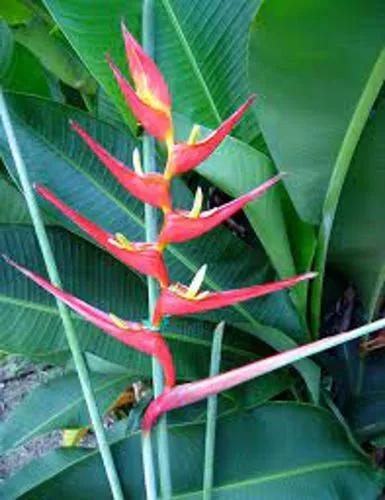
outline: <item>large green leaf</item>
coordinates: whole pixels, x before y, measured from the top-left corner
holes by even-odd
[[[2,423],[0,434],[0,454],[12,447],[17,447],[36,436],[60,428],[76,428],[89,425],[89,418],[81,388],[76,374],[66,374],[39,386],[29,394],[13,411],[8,419]],[[101,414],[105,413],[121,392],[133,381],[133,377],[124,373],[119,375],[92,374],[91,381]]]
[[[129,2],[125,0],[112,0],[108,2],[108,8],[104,0],[96,0],[91,3],[87,0],[44,0],[44,3],[60,28],[74,49],[80,57],[90,72],[102,86],[134,129],[137,125],[131,113],[126,109],[126,105],[120,91],[115,82],[105,57],[108,52],[121,69],[127,74],[123,42],[120,30],[120,24],[123,18],[134,36],[139,37],[140,33],[142,3],[138,0],[133,0]]]
[[[259,152],[241,140],[229,136],[220,147],[198,168],[197,172],[232,197],[237,197],[253,189],[258,185],[275,175],[276,171],[272,163],[267,156]],[[265,250],[278,274],[282,277],[293,276],[296,272],[284,218],[282,200],[285,188],[281,185],[277,185],[266,193],[262,197],[246,206],[245,212],[256,234],[262,243]],[[181,138],[185,141],[192,125],[191,121],[178,114],[176,125]],[[301,287],[296,287],[292,292],[294,299],[298,301],[298,293]],[[298,306],[302,314],[305,310],[305,300]],[[202,134],[206,135],[211,132],[203,127]]]
[[[102,143],[107,145],[110,151],[129,164],[134,144],[126,133],[75,110],[64,106],[33,98],[9,95],[8,100],[18,139],[23,146],[23,153],[28,167],[31,180],[48,185],[64,200],[107,229],[124,232],[131,240],[141,240],[144,236],[143,205],[132,198],[121,188],[79,138],[69,130],[68,121],[69,117],[77,119]],[[186,283],[204,262],[210,263],[206,281],[207,286],[216,291],[265,281],[274,277],[268,261],[223,228],[219,228],[196,242],[169,247],[166,256],[172,278]],[[302,341],[304,337],[297,312],[285,291],[262,299],[205,315],[209,319],[216,321],[223,319],[255,335],[277,350],[285,350],[295,345],[292,339]],[[298,365],[305,371],[310,370],[304,377],[313,381],[313,390],[318,384],[315,366],[307,360]],[[182,201],[190,205],[192,198],[191,193],[179,183],[176,192],[177,204]],[[0,149],[11,172],[13,168],[7,145],[0,135]],[[64,218],[59,218],[63,222],[73,229]]]
[[[112,311],[122,317],[141,319],[146,316],[146,290],[144,282],[118,262],[92,245],[59,228],[49,228],[49,234],[65,287],[76,295],[108,311]],[[2,323],[0,330],[0,348],[6,352],[20,353],[32,358],[60,362],[68,358],[69,354],[55,302],[48,294],[1,261],[0,304]],[[208,371],[211,344],[212,324],[200,321],[171,321],[165,333],[175,358],[178,377],[185,379],[205,376]],[[102,333],[75,314],[73,320],[83,349],[115,363],[125,366],[130,374],[149,378],[151,371],[151,364],[148,357],[134,351]],[[45,270],[37,243],[30,227],[5,225],[0,227],[0,251],[44,275]],[[254,351],[255,340],[228,327],[223,350],[223,370],[257,357]]]
[[[0,224],[30,224],[30,217],[24,200],[22,196],[15,186],[6,176],[0,173]]]
[[[156,60],[166,77],[172,92],[175,111],[182,113],[198,123],[214,128],[245,101],[249,91],[247,83],[246,62],[247,36],[249,26],[260,0],[239,0],[236,4],[231,0],[162,0],[155,2],[156,10],[155,54]],[[249,111],[239,127],[238,134],[249,141],[256,137],[259,131],[253,112]]]
[[[26,49],[15,41],[12,32],[4,21],[0,20],[0,84],[5,89],[43,96],[50,96],[50,93],[45,72],[39,61]]]
[[[370,463],[369,459],[354,448],[340,424],[324,410],[306,405],[286,403],[276,403],[261,407],[247,415],[226,418],[219,421],[217,429],[214,478],[214,498],[219,499],[242,498],[284,499],[315,498],[329,499],[354,498],[365,500],[376,500],[381,489],[380,477]],[[63,451],[53,453],[29,465],[13,477],[4,488],[5,495],[30,499],[37,498],[44,500],[58,497],[63,492],[75,499],[98,498],[108,498],[108,485],[101,469],[100,459],[95,452],[77,450]],[[171,465],[175,498],[192,499],[202,498],[201,486],[203,473],[204,428],[201,424],[170,427]],[[127,439],[120,438],[113,446],[114,457],[121,469],[121,478],[127,498],[144,499],[144,494],[139,435],[134,435]],[[130,473],[126,474],[128,462]]]
[[[385,205],[384,197],[385,175],[385,101],[382,99],[366,127],[359,143],[343,189],[333,229],[330,249],[328,260],[357,287],[360,297],[364,304],[369,319],[372,317],[385,280],[385,256],[384,233]]]
[[[44,66],[48,70],[54,75],[68,85],[86,94],[95,94],[97,86],[94,80],[63,37],[57,34],[51,33],[51,27],[39,18],[33,18],[27,25],[23,25],[15,28],[14,32],[16,40],[34,54]]]
[[[25,5],[22,0],[7,0],[7,2],[2,2],[0,5],[0,18],[6,20],[10,25],[17,24],[27,21],[32,17],[33,13],[30,8]]]
[[[52,188],[60,197],[108,230],[124,232],[130,240],[141,240],[144,236],[143,208],[141,203],[131,197],[121,188],[79,138],[68,127],[68,118],[78,119],[102,143],[113,153],[127,163],[131,164],[131,155],[134,144],[127,134],[73,109],[42,100],[27,97],[15,96],[8,99],[17,133],[29,170],[31,181],[43,183]],[[183,282],[189,281],[196,270],[205,262],[210,263],[206,284],[213,289],[223,289],[261,282],[273,276],[267,260],[240,241],[224,228],[220,228],[196,242],[170,247],[167,257],[173,279]],[[301,339],[302,335],[297,315],[285,291],[235,308],[231,310],[210,315],[214,319],[222,318],[232,322],[248,321],[257,328],[261,326],[255,321],[284,329],[294,338]],[[176,192],[176,199],[188,205],[193,200],[191,195],[180,183]],[[12,171],[12,163],[7,146],[0,135],[0,147],[6,163]]]
[[[385,6],[382,0],[373,0],[364,3],[359,0],[334,3],[297,0],[288,3],[283,0],[272,0],[261,5],[253,24],[250,43],[249,64],[251,85],[261,96],[258,114],[261,128],[277,166],[291,174],[285,181],[296,208],[303,218],[313,223],[321,221],[321,215],[326,196],[331,197],[330,189],[337,196],[353,152],[377,94],[384,75],[384,59],[380,68],[377,64],[385,44],[384,26],[385,18]]]
[[[319,274],[312,291],[312,321],[314,333],[318,333],[323,278],[327,249],[336,209],[343,184],[353,153],[385,75],[385,37],[383,27],[385,20],[385,6],[382,0],[374,0],[364,4],[360,1],[332,3],[318,3],[296,0],[289,5],[283,0],[273,0],[262,4],[252,27],[249,60],[251,86],[263,95],[258,111],[259,122],[272,155],[278,167],[290,173],[285,182],[292,200],[301,217],[308,222],[321,223],[315,258],[315,267]]]
[[[155,56],[170,86],[173,96],[175,110],[187,114],[198,122],[213,127],[231,113],[246,97],[248,91],[247,86],[245,57],[247,38],[247,30],[259,0],[241,0],[235,7],[232,0],[189,0],[162,0],[156,2]],[[98,0],[90,6],[86,0],[45,0],[45,4],[70,42],[88,67],[121,110],[125,107],[119,91],[105,62],[105,53],[109,51],[123,70],[126,65],[119,25],[123,17],[132,33],[140,39],[141,2],[137,0],[128,3],[124,0],[111,0],[106,10],[105,2]],[[251,111],[239,132],[250,140],[258,134],[258,127]]]

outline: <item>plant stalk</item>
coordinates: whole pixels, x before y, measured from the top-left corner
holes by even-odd
[[[217,394],[208,398],[207,403],[207,417],[205,441],[204,477],[203,478],[203,500],[211,500],[212,495],[213,479],[214,465],[215,443],[216,422],[217,412]],[[209,376],[212,377],[218,374],[220,369],[221,355],[221,349],[225,322],[219,323],[214,332],[212,345]]]
[[[152,447],[151,436],[150,432],[142,432],[142,458],[144,475],[146,495],[147,500],[157,500],[157,495],[156,480],[154,471],[153,454]]]
[[[164,500],[170,499],[172,495],[172,491],[167,426],[166,416],[163,416],[160,420],[156,430],[157,441],[158,459],[161,495]],[[154,58],[154,4],[153,0],[143,0],[142,25],[142,44],[144,49],[149,56]],[[143,137],[143,167],[145,172],[156,172],[156,159],[155,142],[154,138],[145,133]],[[146,238],[146,242],[155,242],[158,238],[157,209],[145,203],[145,216]],[[154,278],[148,277],[148,293],[149,315],[150,319],[152,318],[159,293],[158,284]],[[154,396],[157,397],[163,390],[164,383],[162,370],[157,360],[153,358],[153,382]]]
[[[116,500],[124,499],[119,479],[105,433],[93,391],[86,363],[81,350],[80,344],[67,308],[61,301],[57,300],[57,305],[66,337],[75,365],[89,414],[113,497]],[[61,288],[61,282],[54,257],[35,196],[33,189],[29,180],[27,170],[18,144],[2,90],[0,87],[0,116],[13,158],[22,189],[32,221],[50,281],[56,286]]]

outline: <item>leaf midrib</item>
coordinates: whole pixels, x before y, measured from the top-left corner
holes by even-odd
[[[12,297],[0,293],[0,303],[13,305],[19,308],[29,309],[48,314],[59,317],[59,312],[57,308],[53,306],[50,306]],[[211,349],[211,342],[208,340],[206,341],[202,339],[196,339],[190,336],[185,336],[170,332],[163,332],[164,337],[167,339],[173,339],[187,344],[198,345]],[[251,352],[225,344],[224,343],[222,350],[235,354],[244,356],[250,358],[255,357],[255,353]],[[84,323],[91,324],[82,317],[70,311],[71,316]]]
[[[214,100],[211,95],[210,91],[197,62],[194,56],[191,48],[183,32],[182,28],[174,11],[169,1],[170,0],[161,0],[164,7],[169,17],[171,23],[180,41],[182,47],[191,66],[193,71],[207,98],[208,102],[215,117],[219,125],[221,123],[222,119]]]
[[[245,480],[227,484],[219,487],[214,487],[212,491],[215,492],[228,491],[235,488],[239,488],[266,483],[269,482],[283,480],[294,477],[303,476],[317,472],[333,469],[338,469],[348,467],[355,467],[365,469],[367,468],[359,460],[342,460],[340,461],[320,462],[314,465],[300,467],[293,469],[264,476],[258,478]],[[199,494],[201,490],[197,491],[175,496],[173,496],[173,499],[182,499],[195,494]]]

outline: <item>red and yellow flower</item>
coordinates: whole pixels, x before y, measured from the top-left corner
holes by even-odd
[[[242,196],[220,207],[202,212],[202,193],[199,189],[191,212],[173,208],[170,187],[173,177],[189,171],[207,159],[235,127],[254,100],[253,95],[213,132],[203,140],[197,141],[198,129],[194,127],[188,141],[184,143],[174,141],[174,127],[172,117],[172,102],[166,82],[156,65],[122,24],[122,29],[127,59],[134,87],[126,80],[118,67],[108,57],[108,62],[118,85],[134,115],[148,133],[166,144],[168,157],[163,173],[143,173],[138,150],[133,151],[133,170],[113,156],[77,123],[71,121],[71,126],[119,183],[134,197],[163,211],[163,224],[157,241],[149,243],[131,242],[121,233],[113,234],[103,229],[67,205],[44,186],[35,186],[39,195],[51,204],[101,246],[126,265],[159,281],[160,291],[150,329],[140,322],[127,321],[102,311],[65,292],[31,271],[7,258],[8,263],[103,331],[129,346],[149,355],[156,357],[163,368],[165,379],[165,392],[150,405],[144,419],[144,429],[149,430],[161,412],[195,401],[212,393],[248,379],[251,373],[257,373],[259,368],[255,365],[251,368],[246,367],[218,376],[212,386],[206,380],[174,387],[176,375],[172,356],[165,341],[158,331],[164,317],[199,313],[232,305],[290,287],[302,281],[314,277],[312,272],[275,282],[220,292],[199,291],[204,279],[206,266],[201,267],[190,286],[170,282],[163,255],[167,245],[187,241],[203,235],[220,224],[260,196],[277,183],[282,176],[276,176]]]

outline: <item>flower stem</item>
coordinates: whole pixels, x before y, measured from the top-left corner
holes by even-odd
[[[170,472],[170,465],[166,416],[163,416],[160,420],[156,430],[157,436],[159,473],[162,498],[166,500],[171,498],[172,494],[172,490]],[[147,54],[152,57],[154,56],[154,5],[153,0],[144,0],[143,4],[142,23],[142,45]],[[155,139],[147,134],[144,134],[143,141],[143,165],[145,173],[155,172],[156,168]],[[151,242],[157,241],[158,237],[157,216],[157,210],[146,203],[145,211],[146,241]],[[149,317],[152,319],[159,292],[157,283],[155,279],[148,277],[148,289]],[[157,360],[153,359],[153,380],[154,396],[157,397],[163,390],[163,374],[160,366]]]
[[[214,461],[215,439],[217,408],[217,394],[208,398],[207,405],[207,417],[205,443],[204,475],[203,482],[203,500],[210,500],[212,495],[213,477]],[[212,345],[210,367],[210,377],[217,375],[220,369],[221,355],[221,349],[225,322],[219,323],[214,332]]]
[[[74,362],[97,441],[100,452],[113,497],[116,500],[124,499],[118,475],[112,457],[91,385],[88,371],[74,327],[67,308],[61,301],[57,299],[57,305],[67,340]],[[56,286],[61,288],[61,282],[54,257],[35,197],[34,192],[29,180],[26,167],[20,151],[2,90],[0,87],[0,116],[13,158],[16,169],[27,205],[49,277],[50,281]]]
[[[153,453],[152,449],[151,436],[150,432],[142,432],[142,456],[144,475],[146,495],[147,500],[157,500],[157,494],[156,481],[154,472]]]

